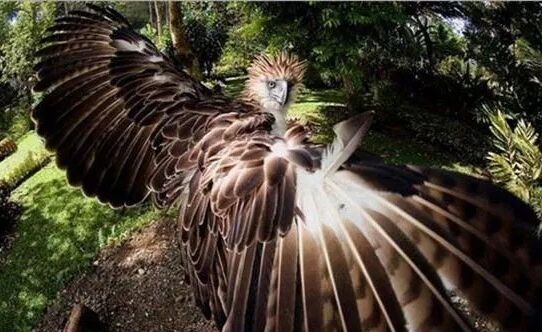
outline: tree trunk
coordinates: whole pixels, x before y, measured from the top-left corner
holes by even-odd
[[[202,80],[203,76],[197,59],[194,55],[186,34],[186,30],[182,18],[182,14],[178,3],[171,0],[168,0],[168,6],[169,26],[173,47],[180,59],[182,64],[186,66],[191,76],[198,80]]]
[[[150,0],[148,3],[149,11],[149,20],[151,27],[157,27],[155,26],[154,11],[153,4]]]
[[[154,1],[154,4],[156,16],[156,23],[158,40],[162,39],[161,38],[162,32],[161,30],[162,26],[162,21],[161,12],[158,3],[158,1]]]

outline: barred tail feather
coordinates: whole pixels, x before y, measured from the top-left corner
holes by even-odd
[[[473,306],[499,323],[507,330],[522,331],[532,329],[542,306],[541,293],[542,279],[540,259],[534,254],[542,252],[542,245],[534,236],[538,221],[531,211],[509,194],[493,187],[481,180],[442,171],[380,165],[361,164],[357,165],[344,165],[343,169],[326,176],[318,173],[298,172],[298,206],[303,219],[299,220],[301,293],[304,305],[302,321],[307,330],[320,321],[322,326],[331,325],[344,330],[351,330],[359,323],[364,330],[377,330],[374,323],[368,324],[366,305],[362,311],[363,301],[374,302],[370,310],[383,326],[392,331],[415,331],[433,329],[441,331],[468,331],[473,329],[470,323],[452,303],[448,292],[453,291],[467,298]],[[331,322],[322,321],[318,314],[325,318],[308,300],[325,308],[325,290],[322,283],[330,281],[333,313],[329,315]],[[499,205],[486,201],[488,190]],[[323,271],[316,273],[315,263],[320,261]],[[362,300],[361,293],[370,295]],[[471,192],[477,192],[483,197],[478,197]]]

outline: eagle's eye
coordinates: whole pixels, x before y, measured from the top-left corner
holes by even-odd
[[[276,84],[276,82],[274,81],[268,81],[267,84],[268,88],[272,89],[275,88]]]

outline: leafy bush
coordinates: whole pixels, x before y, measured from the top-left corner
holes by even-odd
[[[26,134],[31,129],[33,125],[29,115],[29,111],[30,107],[28,103],[19,100],[4,108],[0,108],[0,140],[7,137],[17,140]]]
[[[246,74],[246,69],[250,63],[250,58],[244,59],[236,55],[233,50],[229,47],[227,47],[224,52],[214,69],[215,76],[220,77],[233,77],[240,76]]]
[[[53,23],[56,5],[51,2],[36,3],[29,0],[24,0],[10,5],[7,4],[0,7],[0,14],[5,21],[9,21],[10,23],[3,32],[2,41],[0,44],[0,82],[8,83],[13,86],[22,99],[29,105],[34,95],[30,92],[35,79],[33,66],[37,63],[36,51],[39,47],[40,41],[48,27]]]
[[[0,141],[0,161],[1,161],[13,153],[17,150],[17,146],[15,142],[10,138],[6,138]]]
[[[489,147],[486,136],[478,130],[460,121],[447,117],[428,112],[424,112],[417,109],[405,109],[405,108],[390,115],[389,111],[382,114],[384,123],[389,122],[392,128],[399,127],[405,130],[403,135],[414,136],[417,140],[435,147],[437,149],[456,157],[462,162],[477,164],[482,164],[485,154]],[[394,132],[389,133],[393,135],[398,135]]]
[[[537,185],[542,173],[542,154],[537,144],[538,135],[530,123],[519,119],[513,131],[508,123],[504,115],[501,111],[497,111],[490,115],[490,129],[494,137],[493,142],[495,152],[489,152],[487,158],[489,162],[488,170],[494,181],[501,184],[526,202],[533,202],[536,198]]]

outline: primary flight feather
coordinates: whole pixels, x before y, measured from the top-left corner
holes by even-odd
[[[58,165],[67,171],[68,183],[82,188],[83,192],[115,207],[135,205],[150,197],[159,208],[179,208],[178,224],[183,244],[183,256],[198,305],[224,331],[471,331],[474,327],[450,301],[450,290],[467,298],[478,310],[496,320],[507,330],[525,331],[539,329],[542,300],[542,245],[534,233],[539,221],[531,209],[509,193],[485,181],[447,171],[404,166],[391,166],[375,161],[347,161],[368,128],[372,115],[367,113],[336,125],[336,141],[327,148],[307,143],[305,130],[299,126],[288,127],[284,116],[302,79],[306,64],[292,55],[258,56],[250,68],[245,90],[238,100],[215,94],[178,68],[147,39],[132,30],[129,23],[113,9],[91,6],[89,11],[76,11],[56,20],[38,53],[41,60],[36,69],[39,79],[34,90],[47,92],[31,115],[48,148],[56,152]]]

